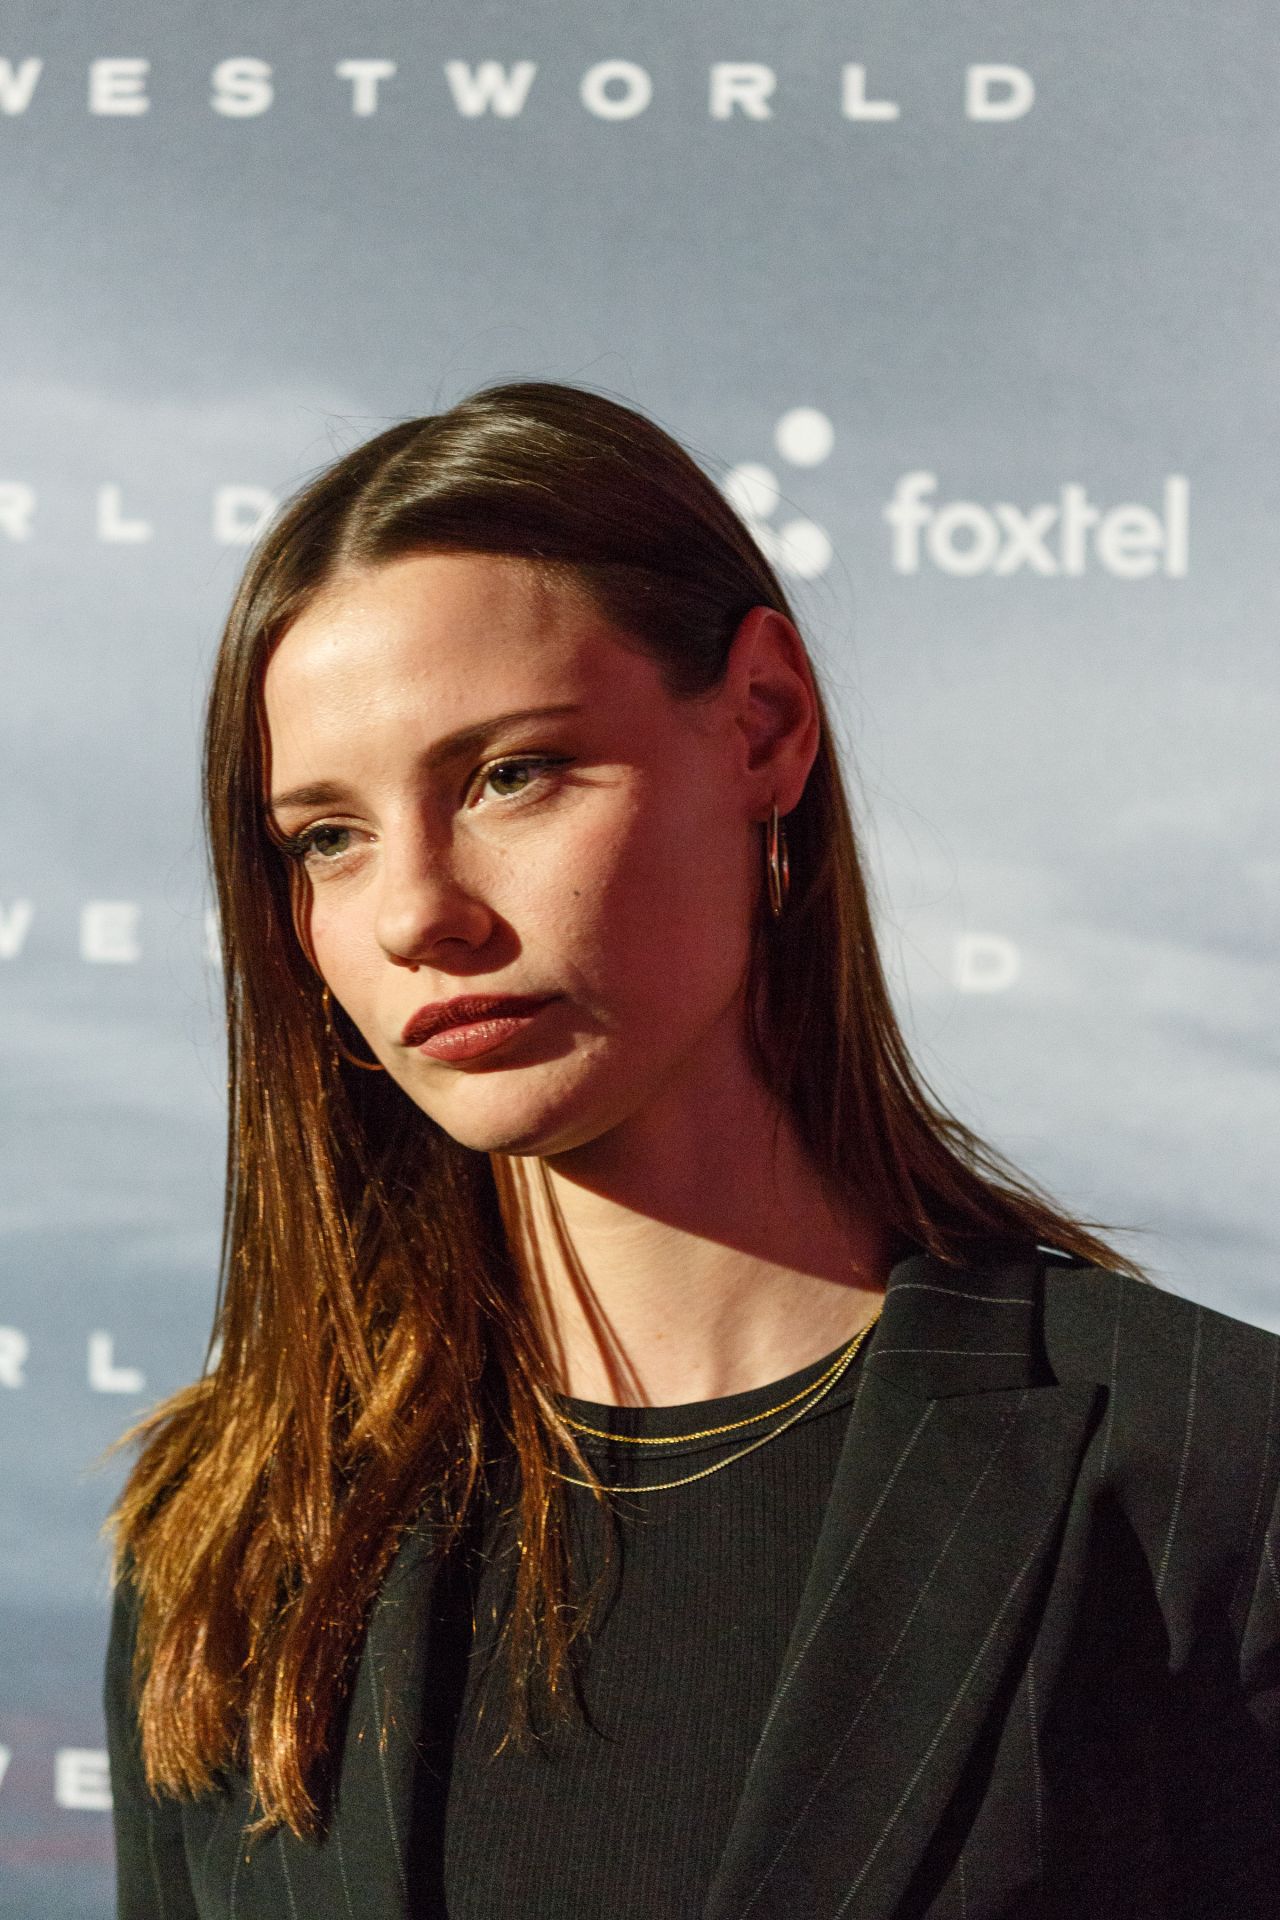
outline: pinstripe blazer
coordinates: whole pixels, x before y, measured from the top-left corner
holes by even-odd
[[[922,1253],[896,1266],[864,1372],[784,1667],[703,1915],[710,1920],[1259,1920],[1280,1910],[1280,1338],[1129,1279],[1041,1253],[1031,1262],[947,1270]],[[242,1784],[184,1805],[145,1794],[126,1679],[133,1629],[128,1591],[118,1594],[107,1666],[106,1698],[123,1920],[397,1920],[442,1914],[439,1825],[421,1783],[436,1759],[425,1737],[438,1648],[431,1604],[436,1567],[428,1537],[409,1533],[372,1614],[339,1752],[335,1816],[323,1841],[305,1844],[279,1832],[247,1849]]]

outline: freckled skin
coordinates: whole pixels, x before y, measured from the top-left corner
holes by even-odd
[[[762,825],[775,801],[783,817],[797,804],[817,750],[819,721],[811,671],[793,625],[768,607],[751,609],[736,630],[721,686],[696,702],[669,698],[654,663],[611,629],[582,593],[542,582],[526,563],[497,556],[414,555],[344,579],[295,621],[276,648],[264,678],[273,796],[325,782],[330,794],[276,807],[277,826],[294,841],[309,835],[310,944],[329,988],[404,1094],[463,1145],[508,1156],[514,1170],[540,1161],[587,1284],[570,1274],[535,1184],[523,1201],[543,1258],[561,1385],[586,1397],[672,1402],[738,1391],[797,1369],[851,1336],[870,1316],[886,1261],[882,1226],[827,1191],[793,1127],[755,1076],[746,1040],[743,998],[753,924],[765,913]],[[404,1024],[423,1004],[467,994],[557,995],[530,1025],[493,1052],[450,1062],[402,1045]],[[464,753],[438,759],[445,738],[523,708],[574,706],[573,715],[505,722]]]
[[[753,737],[771,725],[767,700],[747,694],[742,673],[719,696],[693,703],[670,699],[651,660],[621,642],[583,596],[543,585],[525,564],[486,556],[414,556],[349,579],[296,620],[274,653],[265,680],[274,792],[324,778],[351,789],[343,806],[291,810],[280,822],[289,834],[320,821],[351,829],[340,860],[312,859],[311,941],[325,979],[378,1058],[413,1100],[467,1146],[553,1155],[619,1126],[670,1083],[709,1067],[718,1079],[739,1047],[749,924],[759,899],[760,823],[778,780],[752,766]],[[455,1066],[399,1046],[403,1023],[422,1003],[466,993],[556,993],[565,997],[500,1053]],[[513,709],[580,702],[583,716],[504,727],[481,752],[440,774],[424,776],[419,756],[444,734]],[[522,791],[466,788],[479,766],[501,757],[542,752],[571,759]]]

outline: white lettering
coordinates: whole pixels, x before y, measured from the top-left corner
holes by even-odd
[[[509,73],[498,61],[484,61],[474,70],[464,61],[452,60],[445,63],[444,71],[457,111],[467,117],[479,117],[491,109],[497,117],[515,117],[522,111],[537,68],[533,61],[518,61]]]
[[[371,117],[378,111],[378,87],[381,81],[393,78],[397,71],[397,63],[384,59],[347,59],[336,64],[335,73],[339,79],[350,80],[352,84],[352,114],[357,117]]]
[[[1189,502],[1189,480],[1185,475],[1171,475],[1166,477],[1164,492],[1165,532],[1165,572],[1169,577],[1186,578],[1188,570]]]
[[[108,1757],[105,1751],[74,1748],[64,1748],[55,1753],[55,1803],[62,1808],[97,1811],[109,1811],[112,1805]]]
[[[883,510],[884,517],[893,530],[893,566],[896,571],[910,573],[918,571],[920,562],[919,531],[931,517],[932,507],[924,505],[921,496],[936,489],[938,477],[929,471],[915,470],[902,475],[898,480],[894,494]]]
[[[0,482],[0,528],[13,540],[28,540],[32,534],[32,522],[36,505],[36,492],[26,484],[17,482]]]
[[[988,933],[964,933],[957,937],[955,944],[955,979],[960,992],[1003,992],[1017,979],[1021,970],[1020,951],[1013,942],[1001,935]]]
[[[996,519],[1008,534],[1009,539],[995,561],[994,572],[998,575],[1007,575],[1017,570],[1026,561],[1037,573],[1050,576],[1058,574],[1057,562],[1044,544],[1044,535],[1058,518],[1058,511],[1050,505],[1039,505],[1026,512],[1008,503],[996,503],[993,509]]]
[[[580,84],[580,97],[587,109],[599,118],[611,120],[622,120],[641,114],[649,105],[652,98],[652,81],[646,70],[628,61],[615,59],[596,64],[585,73]],[[620,94],[611,93],[609,89],[616,85],[624,89]]]
[[[1134,503],[1127,503],[1114,508],[1103,517],[1098,527],[1095,542],[1097,554],[1104,568],[1121,578],[1138,578],[1148,576],[1157,569],[1157,553],[1163,544],[1164,529],[1158,516],[1147,507]]]
[[[274,100],[271,65],[262,59],[247,56],[225,59],[213,68],[212,89],[210,104],[214,111],[227,117],[254,117],[269,110]]]
[[[966,69],[965,92],[965,113],[970,120],[991,122],[1015,120],[1026,114],[1034,103],[1035,89],[1031,76],[1019,67],[1001,64],[975,64]]]
[[[154,529],[150,523],[142,519],[129,520],[124,516],[122,488],[112,483],[99,487],[97,498],[97,538],[104,543],[137,544],[149,541],[153,536]]]
[[[250,545],[275,511],[278,503],[274,495],[265,488],[252,485],[227,485],[215,489],[213,504],[213,537],[220,545],[239,546]]]
[[[1088,558],[1087,536],[1092,529],[1095,559],[1106,572],[1123,579],[1145,578],[1156,572],[1162,550],[1167,575],[1185,578],[1188,562],[1189,486],[1186,475],[1167,475],[1164,485],[1164,518],[1147,505],[1125,501],[1102,514],[1078,482],[1062,485],[1059,506],[1044,502],[1028,508],[1001,501],[989,509],[975,501],[959,500],[939,506],[924,497],[936,490],[936,476],[923,470],[902,474],[882,514],[893,530],[892,563],[898,573],[919,571],[922,533],[925,551],[938,569],[964,578],[988,571],[1003,578],[1025,567],[1042,576],[1078,577],[1085,572]],[[1055,552],[1049,537],[1056,525],[1060,532]]]
[[[145,92],[145,82],[150,69],[150,60],[131,58],[108,58],[91,61],[89,72],[89,112],[102,115],[137,115],[147,112],[150,103]]]
[[[137,935],[140,916],[138,905],[133,902],[89,901],[82,908],[80,919],[80,951],[82,960],[94,963],[128,964],[137,962],[142,954]]]
[[[716,63],[711,66],[709,104],[711,117],[721,120],[731,119],[736,106],[747,117],[757,120],[768,120],[773,111],[768,102],[776,87],[776,74],[773,69],[759,63]]]
[[[0,111],[7,115],[17,115],[25,113],[29,105],[42,69],[43,62],[37,58],[26,58],[15,68],[9,59],[4,58],[0,60]]]
[[[115,1365],[113,1338],[108,1332],[94,1331],[88,1337],[88,1380],[91,1390],[101,1393],[141,1393],[145,1387],[145,1378],[141,1370],[135,1367],[119,1367]]]
[[[1084,573],[1086,561],[1085,533],[1088,528],[1096,526],[1100,513],[1088,500],[1085,488],[1076,483],[1067,483],[1061,490],[1062,525],[1060,542],[1063,574],[1076,577]]]
[[[10,1389],[20,1389],[26,1385],[25,1366],[30,1353],[28,1337],[17,1328],[0,1326],[0,1386]]]
[[[976,502],[959,501],[950,503],[932,518],[925,532],[926,547],[932,560],[942,570],[961,577],[972,577],[983,571],[992,563],[1000,543],[999,531],[991,514]],[[965,535],[965,544],[956,546],[956,534]]]
[[[887,99],[868,99],[866,92],[866,68],[862,64],[845,64],[842,70],[841,110],[845,118],[866,122],[885,122],[898,120],[900,114],[900,103]]]
[[[30,899],[14,899],[10,906],[0,905],[0,958],[5,960],[17,957],[21,952],[34,917],[34,907]]]

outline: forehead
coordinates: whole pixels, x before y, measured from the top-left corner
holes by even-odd
[[[343,577],[290,625],[268,660],[263,686],[273,790],[323,778],[381,779],[435,749],[440,742],[522,709],[572,705],[604,723],[613,715],[637,736],[669,733],[678,716],[653,660],[617,634],[579,584],[548,577],[528,562],[501,555],[417,554]]]
[[[342,577],[290,625],[268,662],[265,685],[268,710],[312,702],[338,690],[367,704],[409,688],[447,706],[482,692],[497,679],[542,681],[558,675],[606,683],[624,649],[586,593],[570,580],[553,580],[527,561],[501,556],[450,553],[408,556]]]

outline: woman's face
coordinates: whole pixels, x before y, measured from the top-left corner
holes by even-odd
[[[292,842],[309,880],[309,938],[323,977],[373,1053],[413,1102],[466,1146],[545,1156],[574,1149],[623,1124],[659,1094],[689,1092],[742,1056],[742,1002],[752,917],[760,909],[761,822],[790,773],[773,765],[788,702],[770,690],[771,660],[791,647],[782,617],[758,608],[739,628],[724,685],[699,701],[670,698],[651,659],[622,643],[582,592],[547,582],[521,560],[470,554],[414,555],[345,578],[293,622],[271,657],[265,678],[274,826]],[[518,996],[542,1003],[502,1026],[472,1024],[420,1045],[419,1010],[464,996]],[[799,794],[794,785],[778,799],[784,813]]]

